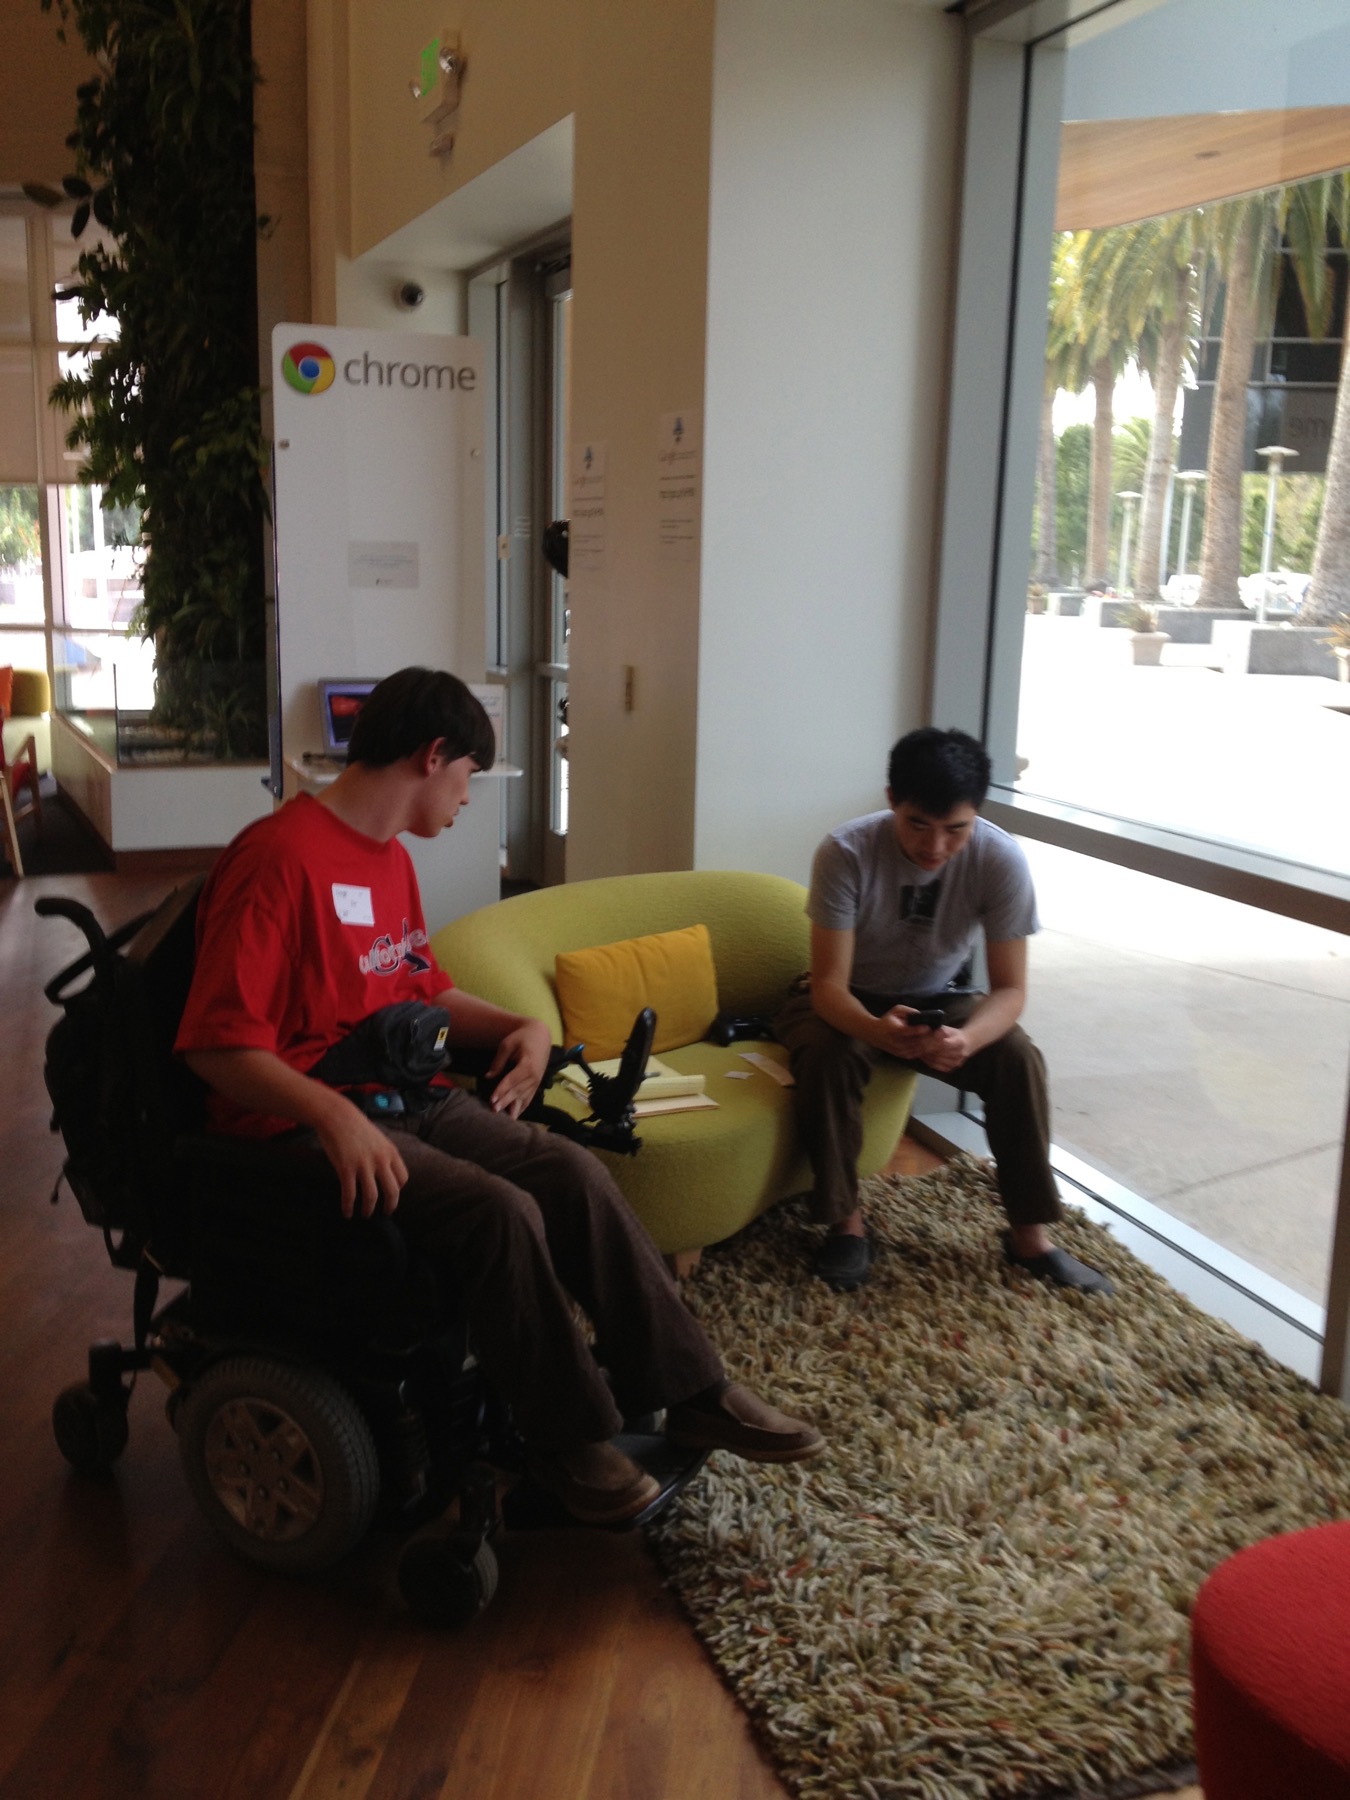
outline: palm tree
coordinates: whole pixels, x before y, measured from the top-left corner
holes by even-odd
[[[1313,562],[1312,579],[1299,617],[1304,623],[1328,624],[1350,615],[1350,362],[1344,345],[1350,344],[1350,317],[1343,324],[1344,338],[1335,412],[1327,462],[1323,507]],[[1350,242],[1350,171],[1328,178],[1328,213],[1342,244]]]
[[[1203,217],[1198,210],[1188,210],[1093,234],[1086,256],[1085,285],[1090,293],[1110,293],[1110,311],[1152,378],[1154,405],[1148,460],[1143,480],[1135,591],[1145,603],[1157,600],[1165,501],[1174,461],[1175,405],[1181,377],[1198,329],[1196,264],[1203,233]]]
[[[1034,579],[1047,586],[1058,577],[1056,498],[1057,451],[1053,425],[1054,400],[1061,387],[1077,394],[1085,385],[1080,344],[1065,322],[1069,312],[1062,301],[1067,284],[1074,276],[1072,257],[1073,234],[1063,233],[1056,238],[1052,260],[1046,354],[1037,469],[1037,538],[1034,563]]]
[[[1255,346],[1272,313],[1281,271],[1280,243],[1287,241],[1313,336],[1324,332],[1330,308],[1331,288],[1326,253],[1332,178],[1321,177],[1283,189],[1275,189],[1216,207],[1213,214],[1213,260],[1225,278],[1223,325],[1211,420],[1205,522],[1201,553],[1201,586],[1196,605],[1221,609],[1239,604],[1238,581],[1241,568],[1242,486],[1249,387]]]
[[[1089,499],[1087,552],[1086,560],[1090,580],[1108,576],[1109,550],[1113,504],[1112,461],[1114,421],[1114,388],[1126,360],[1105,349],[1093,358],[1090,375],[1094,396],[1093,436]]]
[[[1134,352],[1127,326],[1118,314],[1110,283],[1101,279],[1101,258],[1093,252],[1096,241],[1108,235],[1102,232],[1078,231],[1062,241],[1059,291],[1052,294],[1052,332],[1070,346],[1077,370],[1088,379],[1095,394],[1085,573],[1090,581],[1107,575],[1112,507],[1112,444],[1114,387]]]
[[[1200,561],[1201,583],[1196,605],[1209,608],[1230,608],[1240,603],[1237,584],[1241,569],[1241,485],[1247,421],[1247,394],[1256,342],[1261,297],[1260,282],[1269,261],[1275,225],[1273,195],[1227,204],[1217,222],[1216,262],[1225,279],[1223,324],[1213,397],[1207,465],[1208,477],[1205,518]]]

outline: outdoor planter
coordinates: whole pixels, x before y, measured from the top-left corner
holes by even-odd
[[[1144,666],[1159,666],[1163,647],[1170,639],[1170,634],[1159,631],[1146,632],[1134,631],[1131,638],[1134,664]]]
[[[1212,633],[1217,621],[1250,622],[1253,615],[1246,608],[1220,609],[1177,606],[1165,606],[1157,609],[1157,628],[1167,631],[1174,642],[1192,644],[1208,644],[1212,642]]]
[[[1336,679],[1341,665],[1327,641],[1327,628],[1323,626],[1257,625],[1253,623],[1231,623],[1220,620],[1215,623],[1212,640],[1220,664],[1226,672],[1244,674],[1313,675]]]

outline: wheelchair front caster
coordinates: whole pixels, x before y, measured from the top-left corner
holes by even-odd
[[[467,1624],[488,1606],[497,1588],[499,1563],[490,1544],[459,1533],[445,1534],[432,1529],[411,1539],[400,1555],[397,1571],[398,1590],[418,1621],[436,1628],[457,1628]]]
[[[57,1398],[52,1408],[52,1425],[58,1448],[73,1468],[84,1474],[106,1473],[125,1448],[128,1440],[127,1395],[121,1390],[99,1393],[87,1382],[67,1387]]]

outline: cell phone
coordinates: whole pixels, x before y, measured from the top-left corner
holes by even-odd
[[[945,1014],[941,1008],[927,1008],[912,1010],[904,1021],[906,1027],[923,1027],[934,1029],[942,1026],[945,1022]]]

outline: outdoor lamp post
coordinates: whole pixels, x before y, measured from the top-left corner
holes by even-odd
[[[1132,528],[1135,504],[1143,497],[1138,491],[1120,491],[1117,496],[1124,503],[1124,509],[1117,583],[1117,592],[1122,594],[1126,591],[1129,571]]]
[[[1178,574],[1184,576],[1188,571],[1188,555],[1193,501],[1197,485],[1206,479],[1206,472],[1202,470],[1188,470],[1180,472],[1177,478],[1183,485],[1183,503]]]
[[[1160,595],[1166,581],[1176,480],[1176,471],[1173,467],[1169,471],[1165,491],[1162,524],[1159,536],[1158,566],[1155,579],[1156,587]]]
[[[1257,449],[1257,455],[1267,458],[1267,503],[1261,555],[1261,588],[1257,611],[1257,624],[1265,624],[1269,593],[1269,575],[1272,558],[1278,481],[1285,458],[1298,456],[1299,452],[1289,447],[1274,445]]]

